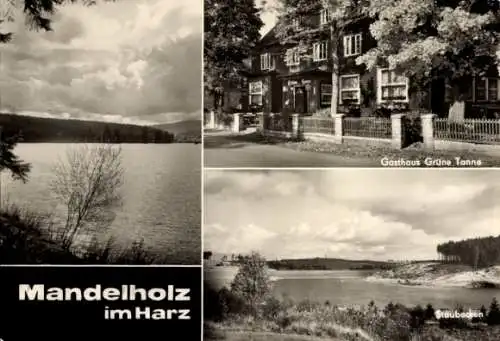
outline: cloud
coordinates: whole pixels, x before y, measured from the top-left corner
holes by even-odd
[[[208,229],[213,232],[209,234],[205,243],[210,244],[218,243],[217,252],[226,253],[232,253],[239,249],[239,252],[248,253],[264,244],[275,237],[276,233],[252,224],[235,229],[229,228],[216,224],[208,227]],[[246,240],[242,248],[241,240]]]
[[[383,260],[409,258],[413,259],[432,258],[436,256],[436,244],[448,240],[500,234],[500,229],[495,224],[495,214],[500,208],[495,199],[500,192],[500,186],[493,171],[476,172],[464,170],[449,172],[441,170],[397,170],[335,169],[337,170],[279,171],[266,172],[256,171],[207,171],[205,177],[205,247],[217,250],[221,247],[228,252],[236,253],[254,249],[270,257],[320,257],[324,256],[360,259],[367,258]],[[253,230],[249,226],[258,227],[258,234],[267,238],[246,240]],[[214,239],[212,226],[219,226],[219,231]]]
[[[124,0],[111,3],[100,1],[97,6],[87,7],[75,4],[61,6],[53,18],[53,32],[28,31],[19,16],[14,28],[15,37],[12,43],[0,46],[2,62],[2,72],[0,76],[0,109],[6,111],[48,113],[55,116],[65,114],[73,118],[96,118],[104,120],[113,119],[118,122],[129,121],[148,123],[177,121],[183,118],[181,114],[198,117],[201,104],[201,85],[202,7],[198,0],[175,2],[159,0]]]

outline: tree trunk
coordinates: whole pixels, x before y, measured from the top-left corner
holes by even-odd
[[[331,56],[332,58],[332,80],[331,107],[330,105],[331,113],[331,117],[335,117],[337,114],[338,108],[339,82],[339,56],[338,52],[339,47],[338,41],[333,23],[330,27]]]
[[[222,111],[224,111],[224,102],[225,93],[224,89],[220,89],[219,98],[218,108]]]
[[[213,92],[213,111],[216,112],[217,112],[218,106],[218,91],[216,90],[214,91]]]
[[[465,115],[465,105],[464,96],[459,86],[460,85],[453,85],[453,98],[454,100],[452,104],[449,109],[448,116],[448,121],[453,122],[459,123],[464,121]]]
[[[465,113],[465,101],[455,100],[451,106],[450,107],[448,115],[448,119],[450,122],[454,122],[458,123],[464,121]]]

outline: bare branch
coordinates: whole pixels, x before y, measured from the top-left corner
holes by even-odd
[[[123,182],[123,169],[121,159],[121,148],[116,146],[104,144],[91,146],[87,145],[68,150],[66,158],[58,161],[54,168],[55,176],[51,184],[52,191],[65,206],[67,211],[66,216],[66,221],[61,239],[67,249],[73,246],[82,233],[88,232],[92,228],[101,228],[108,227],[115,215],[110,214],[111,210],[122,202],[119,190]]]

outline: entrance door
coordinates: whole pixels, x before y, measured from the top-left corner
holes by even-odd
[[[295,90],[295,101],[294,106],[296,114],[297,113],[306,113],[307,111],[307,93],[305,87],[296,87]]]

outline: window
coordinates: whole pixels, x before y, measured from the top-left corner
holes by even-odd
[[[286,52],[286,62],[287,66],[295,66],[300,64],[300,58],[298,49],[294,48],[290,49],[289,48]]]
[[[498,91],[499,91],[498,87],[499,83],[497,78],[483,78],[479,79],[475,79],[474,95],[476,101],[495,101],[499,100]]]
[[[257,81],[255,82],[250,82],[249,85],[249,101],[250,105],[262,105],[263,103],[263,86],[262,81]]]
[[[332,85],[328,83],[321,83],[320,88],[320,106],[322,107],[326,107],[331,105],[332,91]]]
[[[379,69],[378,78],[378,103],[390,101],[404,102],[408,102],[408,78],[401,74],[393,70],[385,69]]]
[[[327,47],[328,47],[326,40],[325,42],[321,42],[313,44],[313,60],[315,61],[319,61],[326,60],[328,56],[328,51]]]
[[[266,53],[261,55],[260,56],[260,63],[261,69],[262,71],[267,70],[273,69],[274,67],[274,61],[271,54],[270,53]]]
[[[344,56],[353,56],[361,54],[362,39],[362,35],[360,34],[351,34],[353,35],[348,35],[344,36]]]
[[[324,25],[330,22],[331,18],[329,9],[322,9],[320,12],[320,25]]]
[[[300,21],[299,18],[292,18],[291,23],[292,23],[292,27],[295,29],[299,29],[300,25]]]
[[[345,75],[340,77],[340,103],[345,104],[359,104],[361,95],[360,84],[360,79],[359,75]]]

